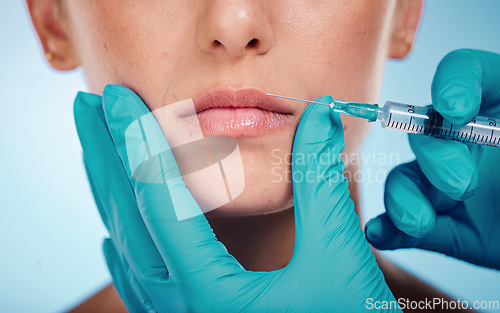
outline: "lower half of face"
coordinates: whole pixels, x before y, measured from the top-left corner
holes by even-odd
[[[73,33],[92,93],[101,93],[105,85],[111,83],[124,85],[137,92],[152,111],[157,110],[185,99],[193,99],[198,121],[205,135],[231,137],[237,142],[244,175],[244,189],[212,214],[225,216],[258,214],[283,210],[293,206],[290,170],[290,158],[295,132],[306,103],[266,98],[265,92],[312,100],[328,94],[337,99],[374,103],[378,99],[394,5],[393,1],[356,0],[352,1],[179,1],[175,0],[130,2],[121,0],[95,1],[68,1],[68,7],[73,23]],[[343,118],[346,146],[344,153],[354,153],[368,130],[368,123],[351,118]]]

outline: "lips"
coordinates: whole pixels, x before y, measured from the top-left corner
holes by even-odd
[[[278,99],[273,98],[254,88],[250,88],[218,87],[201,94],[193,98],[196,114],[189,115],[185,117],[188,121],[195,122],[197,118],[202,131],[205,136],[251,137],[264,135],[283,128],[293,120],[293,109]]]

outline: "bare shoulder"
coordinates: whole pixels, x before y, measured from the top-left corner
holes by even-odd
[[[375,252],[378,263],[385,277],[387,283],[394,295],[396,299],[404,298],[413,301],[422,301],[431,300],[434,298],[440,298],[449,301],[455,300],[453,298],[408,272],[392,263]],[[442,309],[438,312],[476,312],[469,309],[460,309],[450,310]],[[428,312],[425,310],[405,310],[405,313],[410,312]]]
[[[112,313],[127,313],[128,311],[119,296],[113,284],[110,284],[74,308],[69,311],[69,313],[84,313],[88,312],[97,313],[101,312]]]

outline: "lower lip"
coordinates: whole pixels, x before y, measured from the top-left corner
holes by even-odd
[[[197,117],[201,130],[205,136],[249,137],[254,137],[263,135],[282,128],[287,124],[292,121],[292,114],[287,114],[263,110],[256,108],[215,108],[203,111],[197,114],[193,114],[185,117],[190,122],[195,123]]]

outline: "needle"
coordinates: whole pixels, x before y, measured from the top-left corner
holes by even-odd
[[[314,103],[318,104],[327,105],[333,108],[334,104],[334,102],[333,102],[330,104],[320,102],[312,101],[296,98],[289,97],[273,94],[268,93],[267,95],[269,96],[281,98],[297,101],[305,102],[310,103]]]

